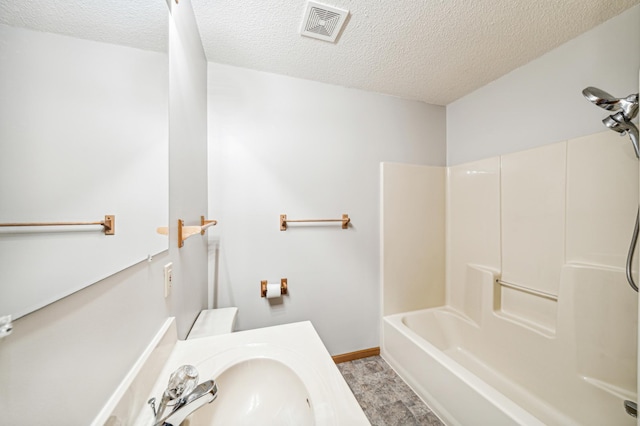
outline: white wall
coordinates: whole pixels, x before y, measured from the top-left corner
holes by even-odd
[[[638,92],[638,71],[640,64],[640,6],[636,6],[544,55],[447,106],[447,164],[453,165],[527,149],[546,144],[595,133],[604,129],[601,120],[607,116],[607,112],[593,105],[582,97],[581,91],[588,86],[598,87],[618,97]]]
[[[206,306],[207,248],[206,240],[200,236],[190,238],[182,249],[177,249],[175,224],[179,217],[194,225],[207,210],[206,150],[206,65],[189,0],[183,0],[177,5],[173,4],[173,22],[170,29],[170,190],[169,195],[170,249],[150,262],[143,262],[16,321],[13,334],[0,341],[0,409],[3,423],[19,425],[46,424],[84,425],[90,423],[166,318],[175,314],[180,336],[185,336],[200,309]],[[174,265],[175,288],[170,298],[163,299],[162,266],[170,260]]]
[[[170,1],[172,12],[169,43],[170,55],[169,168],[169,192],[170,196],[169,211],[169,245],[173,263],[174,278],[173,285],[174,292],[169,302],[171,315],[176,317],[179,337],[184,339],[200,310],[207,307],[207,239],[200,236],[191,237],[179,250],[177,246],[177,219],[183,219],[186,225],[200,225],[200,216],[207,215],[207,65],[190,0],[181,0],[179,4]]]
[[[106,237],[100,226],[76,228],[1,228],[0,233],[0,267],[5,281],[0,288],[0,314],[10,314],[16,318],[42,307],[168,248],[166,237],[155,233],[155,227],[168,221],[168,58],[166,52],[155,52],[26,29],[0,25],[0,122],[0,183],[0,222],[39,222],[100,221],[107,213],[116,217],[115,235]]]
[[[445,160],[445,109],[441,107],[330,85],[228,66],[209,63],[209,214],[220,223],[210,234],[210,258],[214,268],[212,301],[217,307],[239,306],[238,328],[247,329],[301,320],[311,320],[331,353],[341,354],[379,345],[380,286],[379,265],[379,162],[386,161],[442,166]],[[342,230],[339,225],[295,226],[284,232],[279,230],[279,214],[285,214],[291,219],[338,218],[348,213],[353,222],[348,230]],[[278,281],[287,277],[291,294],[278,303],[260,298],[260,280]]]

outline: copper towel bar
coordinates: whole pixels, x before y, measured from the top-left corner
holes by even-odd
[[[102,225],[105,235],[115,235],[115,215],[105,215],[104,220],[95,222],[48,222],[26,223],[0,223],[0,227],[25,227],[48,226],[73,226],[96,225]]]
[[[303,222],[342,222],[342,229],[348,229],[348,225],[350,221],[348,214],[343,214],[341,219],[296,219],[298,220],[287,219],[287,216],[283,214],[284,215],[280,215],[280,231],[286,231],[288,222],[294,223],[294,222],[298,223]]]

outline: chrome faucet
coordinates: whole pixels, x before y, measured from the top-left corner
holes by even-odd
[[[606,110],[617,112],[617,113],[605,118],[602,122],[607,127],[623,135],[628,134],[632,142],[635,152],[637,158],[640,159],[639,131],[635,124],[632,122],[638,114],[639,110],[639,94],[631,94],[624,98],[617,98],[602,90],[595,87],[587,87],[582,92],[585,98],[596,105]]]
[[[178,426],[191,414],[198,409],[207,404],[212,402],[217,396],[217,386],[214,380],[210,380],[197,384],[198,380],[198,373],[195,367],[188,365],[184,365],[171,374],[167,388],[164,392],[158,410],[155,409],[155,398],[151,398],[148,402],[151,405],[155,418],[153,426]],[[169,407],[171,412],[165,413]]]

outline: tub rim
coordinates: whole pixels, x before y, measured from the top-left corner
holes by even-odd
[[[387,323],[395,330],[439,364],[460,381],[470,388],[480,398],[484,399],[516,424],[522,424],[536,426],[545,426],[544,422],[473,373],[406,325],[402,320],[405,316],[429,313],[437,311],[444,312],[476,326],[478,326],[468,318],[449,306],[436,307],[404,312],[383,316],[383,323]],[[388,349],[384,336],[386,327],[382,326],[382,347],[381,354],[382,358],[388,357],[394,361],[386,360],[389,364],[401,368],[394,368],[401,377],[410,373],[395,361],[393,353]],[[426,401],[429,407],[436,406],[442,408],[447,414],[433,410],[438,416],[458,424],[457,420],[451,414],[451,410],[436,401]],[[415,393],[422,399],[430,399],[418,392]],[[437,398],[429,392],[430,396],[437,400]]]

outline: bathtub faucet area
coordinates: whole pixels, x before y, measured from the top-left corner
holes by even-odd
[[[158,410],[155,409],[155,398],[151,398],[148,402],[153,410],[155,419],[154,426],[178,426],[191,414],[201,407],[215,400],[217,396],[217,386],[214,380],[209,380],[202,383],[198,384],[198,373],[196,367],[189,365],[183,365],[171,374],[167,388],[164,392]],[[166,415],[165,413],[168,407],[172,410]]]

